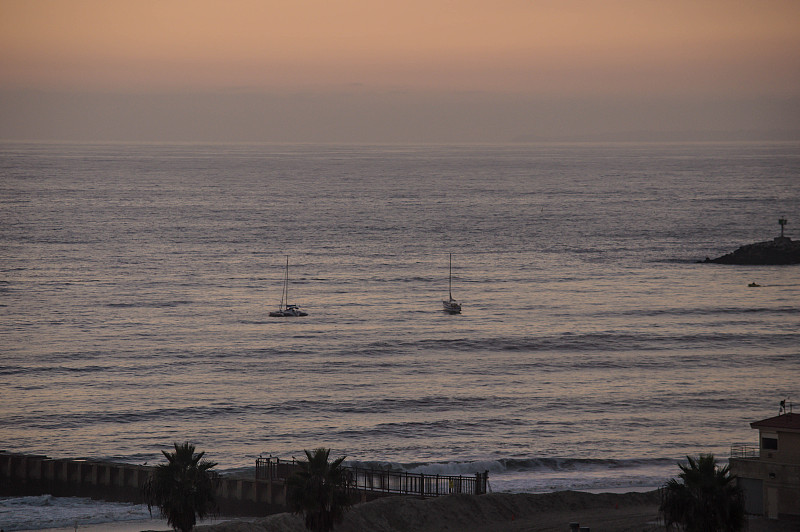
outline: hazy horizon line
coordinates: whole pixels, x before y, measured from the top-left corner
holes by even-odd
[[[171,93],[167,94],[24,91],[0,89],[0,139],[27,141],[219,142],[427,144],[431,143],[628,142],[791,141],[800,139],[800,97],[738,96],[702,97],[597,95],[549,97],[538,95],[463,92],[439,93],[416,92],[404,93],[305,93],[259,94]]]

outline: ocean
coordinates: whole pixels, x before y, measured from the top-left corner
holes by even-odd
[[[0,148],[0,397],[0,447],[6,451],[154,464],[174,442],[190,441],[224,472],[252,472],[257,456],[301,457],[304,449],[327,447],[350,463],[445,474],[488,472],[491,490],[537,492],[570,489],[641,489],[658,486],[679,472],[677,463],[687,456],[710,452],[726,463],[731,443],[758,441],[748,423],[778,414],[779,400],[800,401],[800,266],[730,266],[697,262],[780,234],[779,217],[787,217],[786,236],[800,239],[800,143],[477,145],[473,146],[104,144],[1,143]],[[0,513],[9,531],[43,503],[60,508],[52,499],[0,499]],[[289,260],[289,298],[310,314],[301,318],[268,318],[279,306],[287,256]],[[453,253],[452,295],[464,305],[462,315],[443,314],[440,301],[448,297],[448,256]],[[110,520],[140,518],[138,511],[92,502],[95,516],[107,511]]]

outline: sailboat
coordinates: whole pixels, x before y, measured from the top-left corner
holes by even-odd
[[[452,297],[452,252],[449,256],[450,267],[449,268],[449,300],[442,300],[443,306],[443,310],[450,314],[461,314],[461,304]]]
[[[287,255],[286,260],[286,265],[283,288],[279,310],[268,313],[270,317],[292,317],[307,316],[308,314],[300,309],[297,305],[288,304],[289,267],[289,259]]]

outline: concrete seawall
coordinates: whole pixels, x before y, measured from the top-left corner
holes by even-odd
[[[81,459],[55,459],[40,455],[26,455],[0,451],[0,496],[26,496],[48,494],[59,497],[84,497],[109,501],[145,504],[141,488],[154,467],[148,466]],[[286,489],[283,481],[260,480],[222,476],[217,491],[216,498],[220,514],[232,516],[262,516],[286,511]]]

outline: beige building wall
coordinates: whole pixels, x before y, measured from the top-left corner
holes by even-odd
[[[733,456],[730,461],[731,473],[740,478],[739,485],[744,489],[748,511],[762,514],[772,519],[778,519],[780,515],[800,516],[800,432],[793,427],[786,429],[774,427],[759,427],[759,457],[738,458]]]

